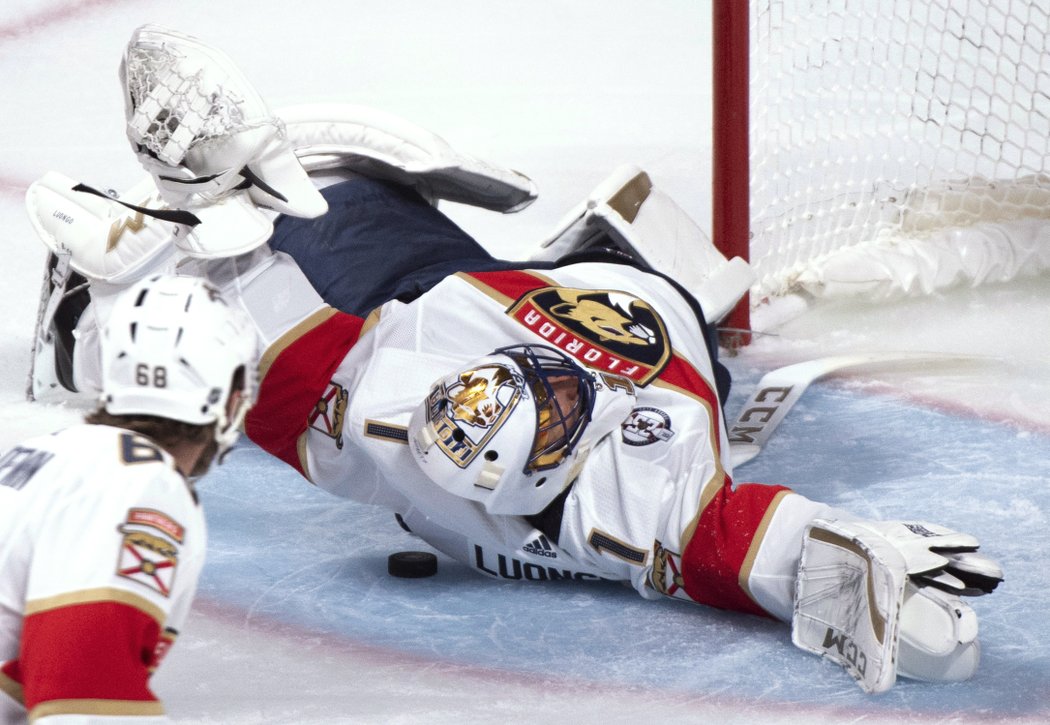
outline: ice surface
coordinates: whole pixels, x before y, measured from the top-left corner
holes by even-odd
[[[442,556],[437,577],[397,581],[384,573],[387,553],[421,546],[386,513],[342,501],[314,489],[248,444],[200,485],[210,524],[211,548],[193,618],[155,682],[177,723],[234,723],[773,722],[1045,722],[1050,720],[1050,625],[1046,625],[1050,450],[1050,283],[1041,279],[890,304],[836,303],[786,315],[787,304],[766,312],[768,334],[729,362],[737,379],[729,413],[765,370],[799,360],[857,351],[928,350],[979,356],[972,364],[851,373],[811,387],[756,460],[740,469],[736,478],[794,485],[800,492],[875,517],[921,516],[976,534],[1007,569],[1002,590],[976,603],[985,655],[976,679],[964,685],[934,686],[905,681],[881,697],[865,697],[841,670],[793,648],[785,625],[672,602],[648,602],[620,585],[500,582],[481,579]],[[5,278],[0,333],[0,448],[78,419],[83,405],[24,403],[23,389],[44,253],[25,221],[21,198],[27,184],[51,168],[102,187],[125,188],[142,174],[124,141],[117,63],[131,29],[147,21],[165,24],[219,45],[236,60],[274,106],[316,101],[342,101],[374,106],[426,126],[465,151],[515,167],[536,179],[542,196],[531,209],[509,217],[459,208],[450,213],[505,257],[527,250],[619,163],[638,163],[706,228],[709,224],[709,7],[694,0],[446,1],[364,0],[287,3],[229,0],[52,2],[8,2],[0,11],[0,66],[5,94],[0,190]]]

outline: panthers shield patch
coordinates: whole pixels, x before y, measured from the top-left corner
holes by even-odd
[[[655,310],[645,301],[628,293],[610,290],[585,290],[557,287],[546,287],[529,292],[516,301],[507,311],[517,321],[588,367],[626,377],[643,386],[659,375],[671,357],[672,351],[664,323]]]
[[[130,509],[125,523],[117,529],[123,536],[120,547],[116,572],[118,576],[132,580],[168,597],[172,590],[179,561],[179,546],[185,533],[183,527],[165,514],[159,511],[143,509]]]

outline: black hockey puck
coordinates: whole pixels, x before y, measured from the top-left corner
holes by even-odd
[[[401,578],[420,578],[432,576],[437,573],[437,558],[433,553],[418,551],[403,551],[392,554],[388,557],[388,573],[393,576]]]

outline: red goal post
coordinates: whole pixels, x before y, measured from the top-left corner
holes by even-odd
[[[756,274],[749,307],[780,295],[881,297],[934,292],[954,285],[993,282],[1050,269],[1050,98],[1050,0],[713,0],[713,239],[725,255],[748,258]],[[723,326],[749,329],[747,302]]]

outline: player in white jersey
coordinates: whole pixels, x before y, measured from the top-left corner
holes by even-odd
[[[339,495],[367,501],[403,496],[394,506],[409,527],[438,548],[482,573],[515,579],[600,578],[630,581],[643,596],[674,595],[725,607],[790,617],[792,568],[773,564],[774,575],[759,567],[753,580],[739,571],[753,537],[787,492],[777,487],[731,488],[729,450],[712,364],[699,318],[677,290],[663,278],[625,264],[587,262],[542,270],[525,269],[451,275],[411,303],[389,302],[366,320],[329,309],[304,286],[294,298],[319,308],[281,336],[274,334],[265,359],[259,404],[248,418],[247,435],[321,487]],[[590,401],[580,436],[562,435],[574,450],[552,470],[520,478],[526,465],[509,463],[507,448],[529,451],[537,413],[524,416],[532,425],[486,465],[506,469],[495,490],[522,488],[534,497],[493,503],[468,494],[488,491],[472,483],[458,496],[436,485],[412,454],[424,399],[445,397],[434,382],[485,368],[474,361],[504,347],[526,345],[547,364],[523,365],[501,353],[491,356],[529,407],[537,396],[535,385],[520,383],[532,369],[549,378],[565,367],[580,372],[579,396]],[[726,578],[679,576],[691,531],[709,525],[703,511],[726,536],[695,552],[699,558],[739,549],[739,561],[724,564]],[[475,478],[494,442],[479,431],[504,434],[503,402],[475,435],[444,448],[464,450],[453,470]],[[241,289],[244,300],[265,330],[265,319],[254,290],[267,288],[271,272],[264,272]],[[717,522],[727,515],[738,516],[738,525],[722,528]],[[289,267],[280,285],[287,288],[296,271]]]
[[[1003,576],[995,563],[977,554],[977,539],[932,524],[864,521],[775,485],[734,483],[722,410],[726,386],[704,316],[718,317],[719,261],[674,203],[654,190],[645,174],[630,175],[591,197],[551,245],[571,256],[517,264],[495,260],[408,186],[418,181],[412,173],[365,164],[366,178],[356,177],[323,190],[329,211],[318,218],[286,208],[266,246],[209,241],[208,229],[236,233],[223,219],[243,218],[241,207],[170,235],[180,249],[205,260],[200,269],[250,313],[263,345],[259,402],[245,422],[250,439],[321,487],[340,496],[388,506],[421,538],[484,575],[514,579],[609,579],[629,582],[644,597],[668,596],[792,622],[794,642],[841,663],[868,692],[891,687],[897,673],[933,680],[963,680],[975,672],[979,653],[975,614],[959,597],[991,591]],[[149,85],[129,94],[129,135],[172,206],[187,201],[163,185],[227,181],[188,206],[215,213],[233,202],[266,204],[242,190],[261,181],[252,161],[251,129],[231,131],[211,154],[212,137],[186,135],[175,157],[169,144],[150,146],[139,137],[158,109],[172,118],[168,91],[154,93]],[[64,212],[75,195],[53,184],[44,186],[58,199],[30,195],[38,229],[53,250],[73,250],[72,262],[110,282],[153,253],[116,255],[119,274],[106,267],[100,237],[70,232],[84,220]],[[689,265],[658,264],[660,243],[683,238],[705,263],[697,298],[626,250],[674,274],[687,274]],[[192,56],[195,46],[162,32],[163,44],[134,38],[129,50],[180,48],[175,65]],[[328,164],[353,166],[370,149],[360,143],[350,148],[326,145]],[[296,188],[302,177],[286,174],[261,185],[267,193]],[[450,181],[448,167],[426,179],[428,189]],[[619,251],[597,250],[605,240],[618,243]]]
[[[645,598],[666,596],[794,622],[797,644],[842,662],[869,692],[885,690],[899,673],[928,680],[964,680],[976,671],[979,652],[974,613],[958,596],[990,592],[1002,576],[994,563],[976,554],[976,539],[931,524],[864,521],[776,485],[734,483],[713,358],[698,308],[681,289],[660,275],[626,263],[587,261],[547,267],[455,273],[410,301],[391,300],[364,318],[329,308],[288,257],[279,255],[229,278],[265,339],[259,402],[247,419],[246,432],[253,441],[332,494],[393,508],[408,528],[436,548],[484,575],[520,580],[603,579],[629,582]]]
[[[162,706],[149,687],[149,679],[186,620],[205,556],[206,524],[192,483],[235,438],[252,396],[256,347],[249,320],[238,310],[227,306],[212,286],[199,279],[150,276],[120,296],[102,334],[103,394],[99,408],[82,424],[26,441],[0,455],[0,723],[36,722],[149,723],[166,721]]]

